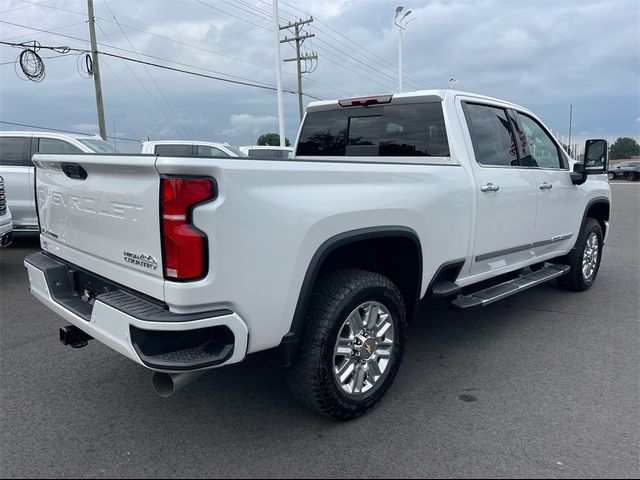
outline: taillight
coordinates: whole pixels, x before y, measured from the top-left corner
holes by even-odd
[[[163,254],[164,274],[166,279],[183,281],[201,279],[207,272],[207,236],[192,224],[191,210],[197,205],[215,198],[215,182],[211,179],[180,177],[161,177],[161,213],[163,244]]]

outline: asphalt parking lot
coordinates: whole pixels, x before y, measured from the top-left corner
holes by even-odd
[[[369,478],[374,477],[639,477],[640,467],[640,182],[614,184],[612,230],[596,285],[587,293],[562,292],[551,283],[473,313],[455,313],[439,302],[423,305],[419,320],[410,326],[408,351],[400,374],[385,400],[368,416],[347,424],[322,419],[303,409],[289,395],[281,370],[253,357],[241,365],[211,372],[184,391],[165,401],[152,392],[149,372],[94,341],[80,351],[59,345],[57,337],[62,321],[29,295],[23,257],[39,248],[37,237],[19,236],[11,248],[0,251],[0,475],[4,477],[245,477],[249,476]]]

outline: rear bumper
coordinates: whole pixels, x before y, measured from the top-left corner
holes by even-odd
[[[130,292],[106,285],[104,279],[97,278],[86,272],[79,273],[77,268],[41,252],[25,258],[25,266],[28,271],[31,293],[54,312],[95,339],[134,361],[156,371],[168,372],[202,370],[241,362],[246,356],[248,341],[248,330],[243,320],[235,313],[229,310],[220,310],[196,314],[180,315],[169,312],[162,305]],[[96,296],[92,305],[82,300],[79,292],[84,290],[86,284],[91,284],[93,278],[102,292]]]

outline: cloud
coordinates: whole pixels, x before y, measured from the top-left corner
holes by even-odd
[[[97,123],[80,123],[78,124],[74,124],[69,126],[70,130],[91,134],[93,134],[99,131],[99,127]]]
[[[230,127],[220,130],[222,135],[230,137],[237,137],[249,134],[254,137],[263,133],[268,133],[278,128],[278,119],[274,116],[255,116],[251,114],[243,113],[245,114],[231,114],[229,121]]]
[[[604,127],[606,136],[637,136],[639,113],[637,86],[640,82],[640,48],[637,42],[640,2],[633,0],[594,0],[569,2],[489,0],[484,1],[414,1],[414,17],[404,36],[405,89],[445,88],[450,77],[459,79],[455,87],[518,102],[536,112],[552,130],[567,134],[569,105],[574,104],[574,131],[595,132]],[[103,56],[101,68],[108,135],[114,124],[128,138],[150,137],[154,139],[192,138],[253,143],[259,134],[277,129],[275,92],[202,78]],[[209,7],[195,2],[160,2],[156,0],[139,0],[135,2],[108,2],[112,10],[123,26],[135,49],[149,61],[231,79],[275,85],[275,57],[270,5],[257,0],[242,2],[206,1]],[[389,1],[309,0],[279,4],[281,24],[311,14],[317,19],[306,29],[317,36],[304,42],[305,49],[318,52],[319,62],[316,72],[303,76],[303,92],[325,99],[398,91],[398,32],[392,21],[396,4]],[[75,54],[45,60],[47,77],[40,85],[22,81],[16,77],[12,63],[19,51],[0,45],[0,69],[0,117],[5,121],[97,132],[93,81],[78,76]],[[86,2],[82,0],[61,0],[30,6],[19,0],[5,0],[2,10],[25,7],[3,13],[2,20],[52,31],[82,40],[0,24],[0,38],[18,36],[17,41],[37,40],[44,44],[87,48]],[[132,50],[102,2],[95,2],[100,48],[111,52],[110,41],[122,49]],[[294,138],[299,124],[296,95],[285,94],[286,137]],[[282,64],[284,88],[296,90],[295,63]],[[283,59],[294,53],[290,45],[281,46]],[[84,124],[84,128],[63,127]]]

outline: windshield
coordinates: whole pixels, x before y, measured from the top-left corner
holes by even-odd
[[[248,157],[248,155],[243,152],[237,147],[233,146],[225,145],[224,147],[228,150],[234,153],[236,156],[241,157]]]
[[[95,153],[117,153],[117,151],[112,145],[105,141],[101,139],[89,139],[79,138],[78,141],[79,141],[88,147]]]

